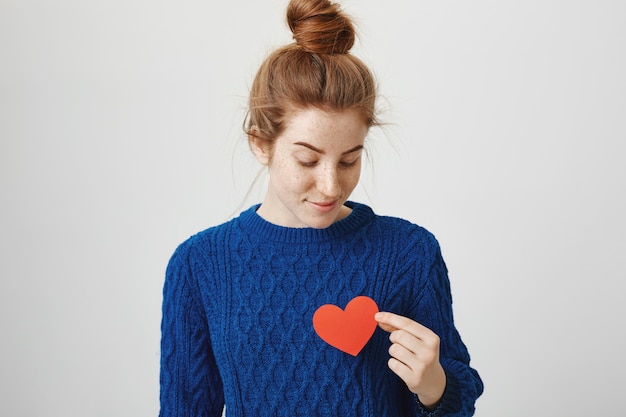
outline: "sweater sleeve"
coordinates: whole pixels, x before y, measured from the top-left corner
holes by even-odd
[[[160,417],[218,417],[222,415],[224,403],[223,387],[212,351],[207,321],[197,288],[193,284],[189,254],[192,248],[188,242],[178,247],[170,260],[167,268],[163,293],[161,333],[160,405]]]
[[[441,401],[436,409],[430,412],[424,409],[418,401],[419,416],[428,416],[465,417],[474,415],[476,399],[483,393],[483,383],[477,371],[470,367],[470,355],[454,324],[451,292],[447,269],[438,244],[433,236],[431,244],[431,264],[425,268],[425,282],[422,295],[417,300],[415,313],[419,321],[437,334],[440,338],[440,361],[447,377],[446,387]]]

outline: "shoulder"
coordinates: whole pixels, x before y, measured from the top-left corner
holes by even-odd
[[[385,237],[394,241],[401,245],[414,248],[418,246],[426,250],[435,252],[439,250],[439,243],[434,234],[424,227],[409,220],[402,218],[386,215],[378,215],[377,213],[375,222],[379,231],[385,235]]]
[[[438,241],[434,234],[426,228],[407,219],[386,215],[376,215],[374,220],[375,228],[380,235],[379,241],[380,249],[394,266],[393,275],[393,285],[401,288],[405,295],[399,296],[398,300],[403,300],[401,304],[407,306],[421,300],[426,293],[422,291],[428,286],[435,288],[445,288],[447,270],[441,254],[441,249]]]
[[[226,237],[234,233],[238,233],[236,227],[237,217],[218,225],[212,226],[195,233],[191,235],[176,246],[170,261],[181,261],[190,262],[196,257],[201,255],[206,256],[214,252],[216,246],[225,241]]]
[[[441,252],[438,240],[433,233],[426,228],[408,219],[390,215],[373,214],[373,211],[369,221],[362,231],[361,238],[364,249],[375,247],[378,253],[389,262],[400,265],[404,268],[416,271],[428,269],[430,265],[438,262]]]

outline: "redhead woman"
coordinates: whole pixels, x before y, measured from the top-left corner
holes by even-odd
[[[470,365],[470,355],[454,324],[448,273],[437,240],[428,230],[404,219],[376,214],[369,206],[349,200],[359,180],[366,135],[376,124],[376,86],[370,70],[350,52],[356,35],[351,21],[337,5],[325,0],[292,0],[287,7],[287,20],[295,41],[271,53],[259,68],[250,91],[249,110],[245,126],[252,152],[269,173],[268,186],[264,199],[227,222],[196,233],[177,248],[168,265],[164,288],[161,353],[161,417],[278,416],[364,416],[387,417],[414,416],[471,416],[484,387],[479,375]]]

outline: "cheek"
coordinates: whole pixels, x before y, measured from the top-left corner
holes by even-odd
[[[347,172],[345,176],[344,183],[345,186],[353,189],[358,184],[360,177],[360,175],[361,171],[360,166],[353,169],[352,169],[348,172]]]
[[[280,167],[282,168],[274,173],[280,183],[284,189],[288,189],[296,191],[303,190],[309,188],[313,182],[311,173],[303,169],[298,165],[286,163]]]

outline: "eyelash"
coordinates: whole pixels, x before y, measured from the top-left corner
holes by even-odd
[[[351,162],[340,162],[340,166],[345,167],[343,168],[348,168],[353,166],[357,163],[358,159],[355,160]]]
[[[348,168],[353,166],[357,163],[358,159],[357,157],[357,159],[351,162],[341,162],[339,163],[340,167],[344,168]],[[299,164],[304,167],[311,168],[317,165],[317,161],[313,162],[307,162],[299,161]]]

